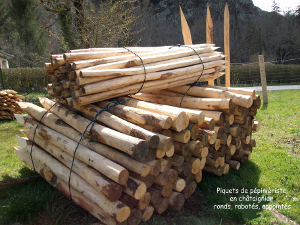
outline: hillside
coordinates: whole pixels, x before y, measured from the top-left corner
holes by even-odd
[[[267,61],[279,61],[283,62],[288,59],[299,58],[300,52],[300,10],[287,12],[284,16],[276,12],[265,12],[254,6],[252,0],[144,0],[118,1],[112,0],[58,1],[62,4],[54,3],[47,6],[47,1],[35,0],[14,1],[10,0],[0,0],[0,49],[15,56],[10,62],[11,67],[32,67],[41,66],[48,58],[50,53],[61,53],[76,48],[127,46],[137,45],[144,46],[153,46],[183,44],[180,20],[179,6],[181,6],[191,30],[193,43],[205,43],[206,4],[209,3],[211,13],[214,26],[214,43],[222,49],[223,43],[223,13],[226,2],[229,4],[230,20],[231,62],[240,63],[257,61],[257,54],[264,54]]]
[[[140,40],[140,45],[154,46],[161,45],[183,44],[180,21],[179,6],[181,6],[190,27],[192,38],[194,43],[205,43],[206,4],[209,4],[214,26],[214,42],[218,46],[223,47],[223,14],[226,2],[229,4],[230,20],[231,56],[232,62],[247,62],[257,58],[257,54],[265,53],[267,60],[279,60],[291,57],[296,57],[299,46],[299,25],[290,22],[290,18],[281,15],[275,12],[266,12],[253,5],[252,0],[219,0],[211,0],[207,1],[195,0],[179,0],[175,1],[167,0],[154,0],[146,1],[140,0],[140,8],[143,16],[139,21],[140,28],[145,27],[138,37]]]

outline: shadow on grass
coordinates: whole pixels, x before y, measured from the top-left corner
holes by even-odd
[[[56,190],[45,181],[41,178],[25,182],[19,185],[6,189],[0,191],[0,200],[1,204],[0,211],[0,224],[12,224],[17,222],[24,223],[29,221],[36,216],[39,211],[43,209],[48,200],[56,191]]]
[[[37,173],[33,171],[33,170],[28,167],[24,167],[22,168],[18,171],[19,175],[18,177],[20,178],[24,178],[32,176],[37,175]],[[8,181],[16,179],[16,178],[11,176],[7,174],[3,174],[1,175],[3,180],[4,181]]]
[[[236,171],[231,169],[229,174],[219,177],[209,174],[205,174],[202,182],[198,184],[199,188],[207,197],[207,211],[221,217],[225,221],[229,218],[233,218],[239,223],[259,217],[259,213],[263,210],[263,206],[269,202],[267,198],[263,197],[261,190],[258,186],[258,183],[261,171],[257,165],[251,161],[247,161],[243,164],[241,164],[240,170]]]

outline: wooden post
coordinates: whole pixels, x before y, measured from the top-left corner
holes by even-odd
[[[230,48],[229,31],[229,25],[230,27],[229,18],[229,13],[228,4],[226,3],[224,14],[224,48],[225,60],[228,61],[224,64],[227,66],[225,70],[225,83],[226,87],[230,87]]]
[[[213,23],[212,21],[210,12],[209,8],[209,4],[207,4],[207,10],[206,27],[206,43],[213,44]],[[208,85],[214,86],[214,79],[210,79],[209,81],[208,79]]]
[[[186,45],[192,45],[192,40],[190,31],[189,27],[182,10],[180,6],[181,23],[182,32],[184,41],[185,46]]]
[[[259,55],[259,65],[260,69],[261,81],[263,96],[263,102],[267,104],[268,103],[267,88],[266,76],[265,69],[264,61],[264,57],[263,55]]]

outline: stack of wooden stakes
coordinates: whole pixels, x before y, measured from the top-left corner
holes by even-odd
[[[166,109],[160,108],[167,113],[160,114],[123,105],[116,106],[100,114],[92,130],[89,118],[93,118],[100,109],[97,105],[76,106],[85,117],[78,114],[75,110],[61,103],[57,103],[45,98],[41,98],[40,102],[46,109],[41,108],[33,104],[23,102],[19,105],[30,115],[16,115],[16,119],[28,129],[22,130],[27,138],[17,137],[22,148],[15,148],[19,158],[32,167],[52,185],[56,187],[67,196],[71,195],[72,200],[88,211],[101,221],[108,224],[117,224],[123,222],[134,224],[150,219],[154,211],[161,214],[169,207],[179,210],[196,189],[196,181],[200,182],[202,178],[201,168],[204,168],[207,151],[199,141],[189,141],[191,132],[196,126],[189,126],[189,116],[184,112],[170,112]],[[144,126],[156,128],[158,132],[164,128],[173,138],[145,130],[139,126],[121,119],[121,116]],[[68,188],[69,177],[72,160],[77,144],[85,130],[85,134],[76,153],[70,181],[71,193]],[[41,123],[37,128],[38,122],[50,107],[51,111],[42,118]],[[32,149],[32,161],[30,155],[33,136],[35,144]],[[198,120],[203,120],[203,113],[198,113]],[[109,112],[113,110],[115,114],[120,113],[120,118],[113,115]],[[101,101],[98,105],[107,104]],[[33,132],[36,128],[35,138]]]
[[[252,138],[252,132],[259,131],[261,124],[255,118],[257,111],[261,105],[261,101],[260,96],[256,94],[255,90],[250,90],[239,88],[231,88],[216,86],[195,86],[190,88],[190,86],[181,86],[174,88],[169,88],[166,90],[155,90],[137,94],[132,96],[133,98],[156,103],[169,105],[177,107],[181,106],[181,110],[188,112],[203,112],[205,116],[203,123],[198,123],[199,129],[198,141],[202,142],[203,146],[208,148],[208,155],[206,158],[206,164],[203,170],[220,176],[228,173],[230,168],[238,170],[240,166],[240,163],[250,159],[252,150],[256,145],[255,139]]]
[[[1,91],[0,92],[0,120],[8,119],[12,119],[14,118],[14,114],[22,114],[22,110],[17,103],[23,101],[20,99],[24,96],[18,95],[17,96],[17,92],[13,90],[3,90]]]
[[[143,90],[162,89],[195,82],[202,73],[202,75],[199,81],[206,81],[210,79],[215,79],[223,75],[222,71],[225,67],[224,55],[220,52],[214,50],[219,49],[212,44],[199,44],[188,46],[138,47],[131,47],[130,51],[123,48],[97,48],[76,50],[72,50],[68,53],[51,56],[51,63],[45,63],[46,73],[52,83],[48,83],[47,90],[50,95],[60,100],[72,100],[79,105],[92,103],[129,94],[137,93],[142,87]]]
[[[73,201],[88,211],[97,218],[107,224],[116,224],[120,223],[137,224],[143,220],[146,221],[151,218],[153,212],[162,213],[169,207],[179,210],[196,189],[196,184],[202,180],[202,170],[218,175],[227,174],[230,168],[239,169],[240,163],[250,158],[252,149],[255,145],[255,140],[251,139],[251,132],[259,129],[259,124],[253,120],[260,105],[260,98],[253,92],[248,94],[251,105],[247,108],[238,105],[238,100],[229,100],[228,106],[209,104],[203,108],[212,107],[219,110],[199,110],[156,104],[124,97],[119,99],[123,103],[108,109],[99,115],[92,131],[90,121],[102,109],[108,105],[109,101],[105,101],[82,106],[69,107],[60,102],[56,104],[49,99],[39,98],[44,109],[30,103],[18,103],[30,115],[16,115],[17,120],[28,129],[22,131],[28,139],[17,137],[22,148],[14,148],[22,160],[32,167],[33,160],[35,170],[49,182],[67,196],[71,195]],[[181,95],[172,91],[185,91],[184,86],[171,90],[161,90],[135,95],[136,98],[156,95],[152,100],[162,98],[167,94],[169,101],[174,101],[177,95],[181,100]],[[72,175],[70,180],[71,194],[68,188],[69,177],[73,154],[82,134],[86,130],[85,137],[81,141],[75,157]],[[192,87],[188,96],[184,97],[182,103],[195,98],[191,97],[197,88],[210,89],[206,87]],[[234,95],[240,99],[245,96],[233,92],[246,91],[233,88],[230,92],[221,90],[222,93]],[[31,144],[36,128],[32,156],[32,162],[30,156]],[[38,122],[47,109],[51,109],[44,117],[36,130]],[[209,87],[217,90],[222,87]]]
[[[210,71],[204,59],[203,75],[201,70],[202,64],[193,66],[184,63],[185,67],[173,69],[162,67],[165,63],[174,66],[174,62],[167,63],[171,54],[164,54],[170,50],[167,46],[156,49],[150,48],[134,49],[146,58],[145,67],[148,72],[145,84],[144,75],[122,74],[121,70],[128,71],[127,67],[135,66],[137,71],[141,71],[140,61],[121,50],[101,49],[112,56],[102,59],[89,59],[85,61],[72,61],[69,57],[72,53],[65,54],[65,58],[61,55],[52,55],[52,64],[46,64],[46,72],[54,82],[47,87],[49,94],[60,101],[56,103],[46,98],[39,98],[44,109],[30,103],[20,103],[20,105],[29,115],[16,115],[17,120],[28,129],[22,130],[27,138],[18,137],[21,148],[15,148],[19,158],[36,170],[41,176],[80,206],[106,224],[137,224],[150,219],[154,211],[161,214],[169,207],[179,210],[183,207],[185,200],[191,197],[202,177],[202,170],[218,175],[227,174],[230,168],[238,170],[241,162],[249,159],[256,140],[251,138],[252,131],[258,131],[260,124],[255,119],[256,112],[260,105],[260,97],[252,90],[218,87],[189,87],[184,84],[195,82],[201,74],[200,82],[222,75],[223,61]],[[81,50],[77,54],[92,57],[99,56],[99,49],[89,49],[87,53]],[[162,76],[157,83],[147,86],[150,73]],[[167,69],[160,72],[152,72],[151,63],[162,61],[157,67]],[[165,61],[155,59],[153,51],[160,51]],[[85,90],[96,90],[96,94],[82,95]],[[135,84],[123,82],[123,81],[138,78]],[[176,49],[172,54],[186,52],[186,49]],[[89,67],[100,64],[101,69],[94,70]],[[117,97],[117,104],[106,99]],[[130,98],[123,95],[135,93],[141,91]],[[199,49],[206,49],[207,45],[200,45]],[[88,79],[89,83],[78,83]],[[209,44],[210,52],[215,49]],[[87,78],[84,73],[93,75]],[[93,117],[97,123],[92,125]],[[111,82],[117,86],[112,87]],[[142,90],[139,89],[144,82]],[[214,54],[222,57],[219,53]]]

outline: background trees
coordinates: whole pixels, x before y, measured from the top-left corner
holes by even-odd
[[[229,3],[231,27],[231,62],[246,62],[257,60],[257,55],[263,53],[268,61],[278,60],[283,62],[292,58],[299,58],[300,52],[300,5],[297,9],[279,14],[280,10],[275,0],[272,7],[274,11],[269,13],[260,10],[254,6],[251,0],[228,0],[224,1],[210,0],[180,0],[174,1],[160,0],[49,0],[0,0],[0,49],[16,57],[9,62],[11,67],[42,66],[42,63],[48,60],[49,53],[59,53],[78,48],[118,46],[128,46],[136,44],[146,46],[171,45],[183,42],[180,28],[179,5],[181,5],[191,29],[192,36],[195,43],[205,43],[205,27],[206,3],[209,3],[214,24],[214,41],[217,46],[223,46],[223,14],[225,2]]]

